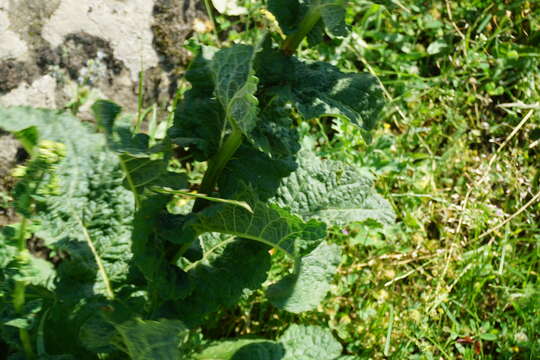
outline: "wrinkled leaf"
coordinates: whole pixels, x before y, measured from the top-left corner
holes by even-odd
[[[215,55],[210,65],[215,84],[215,95],[225,110],[226,118],[234,123],[233,124],[242,130],[245,135],[249,135],[256,125],[258,109],[257,105],[258,101],[254,95],[257,89],[258,80],[253,74],[253,70],[254,48],[246,45],[234,45],[233,47],[220,50]]]
[[[298,313],[315,309],[324,298],[329,290],[340,260],[340,253],[338,245],[330,245],[323,243],[313,251],[299,260],[295,273],[284,278],[269,287],[267,291],[267,296],[272,303],[277,307],[293,313]]]
[[[180,321],[163,319],[158,321],[148,320],[134,319],[121,324],[116,324],[115,327],[120,335],[127,354],[134,360],[154,360],[158,359],[169,360],[175,360],[180,358],[179,346],[186,335],[188,331]]]
[[[236,236],[257,241],[272,247],[278,248],[293,257],[297,256],[314,248],[326,234],[326,228],[324,224],[314,220],[305,223],[299,218],[276,206],[269,206],[258,199],[252,190],[247,189],[242,193],[238,194],[238,198],[248,203],[253,210],[252,213],[237,206],[224,204],[217,205],[207,208],[196,214],[196,220],[189,224],[200,234],[207,232],[217,232]]]
[[[332,360],[338,358],[341,354],[342,350],[342,346],[333,336],[330,330],[317,326],[303,326],[292,324],[285,332],[278,341],[285,347],[285,355],[281,360]]]
[[[215,234],[209,234],[201,237],[201,246],[203,250],[203,258],[191,265],[188,274],[191,280],[197,284],[190,296],[171,305],[176,308],[176,314],[189,326],[197,326],[205,320],[205,316],[216,311],[221,307],[229,307],[235,304],[246,290],[254,290],[260,287],[265,280],[270,266],[270,256],[268,252],[268,247],[262,244],[244,239],[236,239],[232,236]]]
[[[112,102],[105,100],[97,100],[92,107],[98,125],[105,131],[109,148],[119,154],[120,164],[125,176],[124,183],[125,187],[135,193],[140,193],[143,188],[154,185],[169,186],[175,188],[183,188],[187,186],[187,178],[184,174],[180,174],[167,171],[168,161],[161,159],[155,159],[151,157],[154,150],[149,148],[149,136],[141,133],[137,134],[133,134],[129,120],[119,118],[121,111],[121,107]],[[167,146],[164,144],[160,150],[166,150]]]
[[[375,220],[384,225],[392,224],[396,218],[391,206],[382,196],[377,193],[373,185],[373,176],[367,172],[348,164],[342,162],[330,160],[321,160],[310,150],[305,147],[298,155],[298,169],[288,177],[283,179],[274,200],[281,207],[288,208],[295,214],[301,216],[304,220],[317,219],[331,225],[343,226],[353,222],[360,222],[368,219]]]
[[[279,50],[270,48],[270,43],[266,43],[256,59],[257,74],[268,91],[265,96],[270,98],[276,97],[282,101],[292,103],[306,120],[323,116],[332,116],[346,119],[364,130],[364,135],[369,138],[367,131],[373,129],[384,103],[380,86],[375,77],[369,74],[344,73],[332,65],[320,62],[306,63],[295,58],[283,55]]]
[[[69,254],[69,260],[64,261],[58,269],[59,280],[57,284],[60,294],[70,297],[85,296],[89,294],[106,293],[106,288],[102,274],[98,274],[98,261],[102,262],[107,277],[111,283],[123,283],[128,275],[128,262],[131,257],[130,246],[130,235],[133,212],[133,195],[121,187],[122,175],[117,157],[106,149],[104,136],[93,132],[84,124],[67,113],[22,107],[0,108],[0,128],[13,132],[34,126],[38,131],[40,140],[49,140],[64,144],[66,155],[54,169],[54,176],[57,182],[56,191],[43,198],[33,219],[41,224],[36,234],[44,240],[46,245]]]
[[[322,32],[323,26],[327,34],[338,37],[348,35],[348,29],[345,23],[345,5],[346,1],[342,0],[269,0],[268,5],[268,9],[276,18],[282,30],[286,34],[290,34],[298,30],[301,22],[309,11],[318,13],[321,17],[319,23],[315,25],[308,35],[308,39],[311,45],[317,44],[322,38]]]
[[[224,128],[225,116],[223,108],[220,103],[213,95],[215,86],[210,67],[211,62],[218,50],[212,47],[202,47],[190,65],[186,74],[186,78],[193,87],[185,93],[182,102],[177,105],[175,112],[173,125],[168,131],[168,135],[173,142],[183,147],[189,147],[193,152],[195,160],[202,161],[209,159],[218,149],[222,136],[222,132]]]
[[[114,152],[126,153],[143,156],[148,152],[149,137],[144,134],[140,134],[134,135],[131,130],[131,124],[129,119],[119,117],[122,109],[119,105],[107,100],[97,100],[92,106],[92,110],[97,123],[105,132],[109,146]]]
[[[169,200],[169,196],[159,195],[144,200],[140,208],[135,215],[132,237],[132,248],[135,263],[141,271],[146,280],[149,291],[152,296],[158,296],[161,301],[176,300],[187,296],[191,292],[193,285],[188,279],[187,274],[169,260],[166,256],[167,242],[182,243],[169,237],[164,238],[159,234],[170,225],[165,222],[168,217],[165,206]],[[183,223],[178,224],[172,224],[173,231],[167,231],[168,236],[175,233],[180,237]]]
[[[325,26],[326,32],[332,36],[341,37],[347,36],[349,32],[345,22],[345,17],[346,13],[345,9],[343,5],[344,1],[325,1],[329,4],[324,4],[321,8],[321,16]]]
[[[199,354],[195,355],[195,360],[278,360],[282,359],[284,354],[283,347],[279,344],[271,341],[259,339],[238,339],[238,340],[219,342],[212,345]]]
[[[282,179],[290,175],[295,170],[297,166],[293,157],[289,156],[281,158],[272,158],[267,154],[261,151],[254,149],[252,146],[244,145],[237,150],[233,158],[229,161],[224,170],[223,175],[219,180],[219,185],[221,196],[226,197],[231,197],[242,191],[246,183],[255,190],[259,198],[263,201],[267,200],[275,195]]]
[[[80,329],[79,336],[84,347],[89,350],[98,353],[109,353],[115,350],[114,345],[113,347],[114,340],[118,335],[114,326],[100,316],[95,316],[86,321]]]

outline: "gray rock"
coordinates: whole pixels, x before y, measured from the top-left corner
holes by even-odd
[[[144,104],[165,103],[175,94],[177,80],[181,77],[190,58],[189,54],[182,46],[185,40],[193,31],[193,20],[206,18],[199,1],[191,0],[16,0],[0,0],[0,105],[26,105],[44,107],[64,107],[79,96],[82,90],[91,92],[93,98],[106,97],[118,103],[128,111],[136,111],[139,72],[143,72]]]

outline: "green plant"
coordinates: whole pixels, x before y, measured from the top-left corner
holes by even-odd
[[[23,352],[27,358],[123,358],[127,355],[134,359],[344,359],[341,346],[327,329],[316,326],[291,325],[278,341],[247,338],[210,343],[196,331],[218,310],[236,304],[242,297],[263,286],[268,300],[276,307],[293,313],[315,310],[328,291],[340,260],[340,247],[325,241],[328,227],[371,219],[385,225],[395,221],[391,206],[374,190],[371,174],[347,163],[319,158],[309,138],[299,136],[298,127],[304,121],[321,117],[336,117],[357,126],[367,140],[382,106],[382,95],[376,79],[368,74],[344,73],[328,63],[302,61],[292,55],[306,35],[311,45],[322,40],[324,34],[334,37],[346,35],[344,0],[289,1],[273,0],[268,3],[286,38],[270,33],[261,34],[255,45],[236,45],[222,49],[202,46],[185,76],[192,85],[176,108],[172,125],[162,140],[135,131],[141,125],[138,117],[135,127],[116,104],[102,100],[92,106],[100,133],[66,113],[26,108],[0,109],[0,126],[21,138],[32,156],[13,195],[15,206],[23,218],[21,225],[3,228],[0,315],[4,321],[1,336],[14,354]],[[291,273],[266,284],[274,249],[287,255]],[[25,241],[31,235],[45,244],[47,260],[56,256],[54,269],[50,261],[37,260],[26,251]],[[193,161],[207,161],[207,169],[200,184],[191,184],[184,168]],[[178,199],[191,200],[187,206],[178,206]]]
[[[303,57],[327,61],[352,71],[367,70],[379,77],[387,92],[388,104],[381,118],[385,124],[374,133],[375,142],[366,146],[350,124],[328,124],[321,118],[321,131],[314,134],[319,138],[320,155],[369,167],[378,174],[377,187],[392,201],[397,212],[398,228],[379,234],[354,226],[334,241],[344,244],[341,274],[318,314],[302,314],[303,322],[328,323],[350,352],[367,359],[381,359],[387,347],[390,359],[462,358],[466,359],[537,358],[540,350],[538,319],[539,305],[531,300],[539,289],[538,270],[540,265],[538,200],[525,207],[538,192],[538,144],[535,137],[539,116],[536,105],[540,92],[538,33],[540,3],[527,1],[408,1],[393,2],[393,7],[383,7],[368,1],[358,1],[348,8],[351,36],[302,51]],[[515,214],[510,224],[487,236],[481,235]],[[426,50],[443,40],[448,46],[437,53]],[[491,81],[504,89],[503,95],[492,92]],[[266,331],[266,323],[250,327],[251,332]],[[467,336],[474,339],[474,343],[460,343]],[[524,299],[516,308],[512,305],[515,299]],[[335,131],[332,137],[325,137],[329,129]],[[516,214],[524,206],[526,211]]]

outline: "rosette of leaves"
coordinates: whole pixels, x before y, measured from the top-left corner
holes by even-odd
[[[301,140],[296,128],[298,122],[323,116],[344,118],[362,129],[367,140],[382,106],[382,96],[376,80],[368,74],[344,73],[330,64],[304,61],[292,55],[304,37],[314,40],[323,31],[334,37],[346,34],[343,1],[307,0],[282,1],[270,0],[269,5],[288,39],[264,35],[256,46],[239,44],[223,49],[202,47],[185,76],[192,86],[176,108],[173,125],[162,142],[151,146],[147,134],[136,134],[116,104],[100,100],[93,107],[99,132],[64,113],[24,108],[0,109],[0,126],[32,144],[32,135],[64,144],[67,155],[46,173],[57,182],[57,193],[29,193],[33,204],[39,205],[25,215],[36,227],[35,233],[48,248],[65,255],[55,270],[54,287],[44,288],[43,305],[36,313],[40,320],[27,327],[29,337],[36,339],[38,356],[70,354],[83,358],[101,357],[147,359],[340,359],[341,347],[328,330],[293,325],[278,341],[245,339],[212,344],[201,350],[189,340],[194,330],[219,309],[235,305],[246,291],[259,289],[266,280],[272,261],[269,249],[281,251],[290,259],[291,272],[265,289],[270,302],[278,308],[297,313],[316,309],[328,292],[340,260],[339,246],[325,241],[327,227],[372,219],[386,225],[395,219],[390,205],[374,191],[372,175],[349,164],[322,159]],[[193,187],[172,163],[175,146],[193,155],[194,160],[207,161],[208,167],[201,183]],[[170,214],[167,205],[176,195],[196,198],[191,214]],[[0,260],[12,256],[13,248],[0,247]],[[2,299],[10,297],[9,290],[2,289]]]
[[[362,128],[366,134],[373,128],[382,104],[382,96],[376,80],[371,75],[347,73],[325,63],[308,63],[290,55],[269,36],[265,36],[257,46],[237,45],[224,49],[202,48],[185,76],[193,85],[179,106],[169,136],[172,142],[192,150],[199,159],[208,159],[208,169],[200,188],[201,192],[225,198],[246,201],[254,209],[252,213],[231,204],[213,204],[197,200],[194,212],[183,228],[193,233],[202,259],[189,266],[192,271],[211,264],[207,255],[204,234],[219,233],[236,237],[240,243],[249,240],[284,251],[293,260],[293,273],[268,289],[269,298],[278,307],[295,312],[313,310],[326,294],[339,261],[339,247],[325,243],[326,227],[370,218],[385,224],[391,223],[394,217],[391,206],[373,190],[372,176],[351,166],[334,161],[322,161],[308,148],[302,148],[295,124],[299,117],[306,120],[322,116],[331,116],[343,118]],[[314,10],[331,29],[331,14],[326,12],[340,3],[304,2],[305,15]],[[177,305],[194,317],[198,316],[188,297]],[[262,252],[253,254],[250,258],[260,257],[260,264],[267,264],[268,254]],[[207,304],[212,303],[211,298],[221,298],[209,289],[204,289],[208,296]],[[219,270],[238,273],[238,267]],[[342,22],[343,18],[335,14],[333,21]],[[300,20],[296,30],[304,26]],[[207,306],[203,313],[212,310]],[[321,285],[313,288],[313,282]]]

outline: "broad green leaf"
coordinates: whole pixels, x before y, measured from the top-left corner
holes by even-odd
[[[102,148],[89,156],[78,154],[78,166],[62,169],[59,177],[61,182],[80,170],[86,177],[71,184],[75,188],[61,187],[66,190],[57,195],[47,197],[47,203],[39,217],[42,225],[37,233],[49,247],[69,254],[69,260],[63,261],[58,269],[62,277],[59,284],[69,296],[77,294],[83,297],[92,294],[104,294],[110,298],[115,284],[124,284],[129,274],[129,264],[131,260],[130,237],[133,215],[133,195],[122,187],[122,174],[116,157]],[[68,160],[70,155],[68,150]]]
[[[326,228],[324,224],[314,220],[305,223],[299,218],[276,206],[270,206],[259,200],[252,190],[248,189],[237,195],[239,200],[247,201],[253,210],[252,213],[240,207],[226,204],[214,205],[196,214],[195,221],[189,224],[200,234],[207,232],[218,232],[257,241],[272,247],[278,248],[294,258],[313,249],[326,234]]]
[[[175,360],[180,359],[180,354],[179,348],[188,331],[180,321],[163,319],[158,321],[135,319],[114,326],[120,335],[123,343],[120,347],[129,355],[131,360]]]
[[[44,333],[43,346],[46,350],[48,354],[67,354],[78,355],[83,354],[83,360],[89,352],[83,345],[83,340],[80,336],[83,325],[91,318],[99,317],[103,308],[107,308],[110,304],[101,296],[93,296],[89,295],[85,298],[80,297],[76,292],[69,297],[64,295],[48,307],[48,313],[43,326],[45,330]],[[81,282],[81,286],[86,288],[89,285]],[[73,290],[77,288],[74,286],[64,291]],[[78,280],[79,276],[72,281]]]
[[[21,281],[26,284],[40,286],[46,289],[53,290],[56,273],[54,269],[53,264],[43,259],[38,258],[30,254],[26,253],[23,257],[23,259],[18,259],[7,265],[17,272],[10,277],[16,281]]]
[[[168,162],[161,159],[155,159],[151,157],[153,150],[149,148],[149,137],[145,134],[133,134],[129,120],[119,118],[121,111],[121,107],[112,102],[105,100],[97,100],[92,107],[98,125],[105,131],[109,148],[119,154],[120,164],[125,176],[124,186],[135,194],[141,193],[143,188],[154,185],[170,186],[176,188],[182,188],[187,186],[187,178],[184,174],[180,174],[167,171]]]
[[[268,89],[264,96],[268,98],[277,98],[285,102],[290,102],[306,120],[323,116],[331,116],[343,118],[360,127],[365,131],[363,135],[368,136],[367,132],[373,129],[376,123],[378,115],[384,105],[381,88],[376,78],[369,74],[344,73],[332,65],[320,62],[306,63],[295,58],[286,56],[276,49],[272,49],[267,42],[263,50],[258,55],[256,61],[257,76],[261,77],[264,87]]]
[[[110,101],[106,100],[98,100],[93,104],[91,108],[98,125],[106,132],[107,136],[112,137],[114,136],[115,121],[116,121],[122,110],[120,106]],[[114,138],[110,140],[115,140]]]
[[[187,325],[191,327],[201,324],[207,315],[216,311],[221,307],[229,307],[235,304],[246,290],[254,290],[259,288],[266,278],[270,265],[269,247],[262,244],[244,239],[235,239],[235,237],[221,234],[207,234],[200,237],[201,245],[203,252],[203,258],[189,266],[188,273],[191,280],[197,284],[190,296],[182,300],[169,304],[176,309],[175,314]]]
[[[191,83],[192,88],[184,94],[183,101],[176,106],[173,125],[168,131],[168,135],[173,142],[183,147],[190,147],[196,160],[203,161],[208,159],[217,152],[222,138],[222,132],[224,128],[225,116],[223,108],[220,103],[214,96],[214,81],[209,65],[218,49],[210,47],[202,47],[186,72],[186,79]]]
[[[121,187],[122,175],[117,157],[106,149],[104,135],[94,133],[77,119],[66,113],[48,110],[16,107],[12,108],[0,108],[0,128],[13,132],[34,126],[38,131],[40,140],[49,140],[64,144],[66,156],[54,169],[54,176],[57,180],[57,192],[49,194],[40,201],[37,211],[32,220],[41,223],[37,235],[44,240],[47,246],[67,253],[70,257],[64,261],[58,269],[60,294],[75,298],[96,294],[107,294],[107,284],[124,283],[128,275],[129,261],[131,257],[130,244],[131,221],[133,217],[133,195]]]
[[[261,121],[251,134],[251,139],[255,147],[259,149],[273,158],[284,159],[295,155],[300,150],[298,129],[294,126],[293,119],[293,112],[290,106],[283,101],[279,103],[270,99],[270,104],[266,105],[260,116]]]
[[[300,0],[268,0],[268,9],[276,18],[282,30],[285,34],[289,34],[295,31],[301,18],[306,12],[306,8],[302,6]]]
[[[340,37],[348,35],[348,30],[345,21],[345,7],[346,1],[342,0],[269,0],[268,5],[269,12],[272,12],[278,21],[282,31],[286,34],[291,34],[299,29],[301,22],[309,11],[318,13],[322,18],[308,34],[308,39],[311,44],[315,44],[322,40],[321,30],[323,25],[328,35]]]
[[[233,157],[227,164],[219,181],[219,186],[221,197],[231,197],[242,191],[246,183],[253,188],[261,200],[265,201],[275,196],[278,188],[282,179],[290,175],[297,167],[294,158],[290,156],[270,158],[268,154],[255,149],[249,145],[242,145],[236,152]]]
[[[239,339],[237,340],[225,341],[212,344],[202,352],[194,356],[194,360],[279,360],[283,358],[284,352],[283,347],[278,343],[266,340],[258,339]]]
[[[128,118],[121,118],[120,116],[122,109],[119,105],[107,100],[97,100],[92,106],[92,110],[97,123],[105,132],[109,146],[113,151],[121,153],[127,153],[136,156],[145,156],[148,151],[149,136],[143,134],[133,134],[131,130],[131,124]]]
[[[17,241],[16,236],[19,231],[19,225],[8,225],[0,228],[0,274],[4,271],[9,263],[14,259],[17,254]]]
[[[321,16],[325,26],[326,32],[330,35],[338,37],[343,37],[348,35],[349,31],[345,23],[345,17],[346,13],[344,5],[345,1],[341,0],[342,1],[324,1],[320,8]]]
[[[396,218],[391,206],[382,196],[377,193],[373,185],[373,176],[369,173],[351,165],[338,161],[319,159],[311,150],[304,148],[298,155],[298,169],[288,177],[283,179],[274,200],[280,207],[288,208],[295,214],[301,216],[304,220],[317,219],[331,225],[341,226],[369,219],[375,220],[384,225],[392,224]]]
[[[254,48],[246,45],[235,45],[232,47],[220,50],[215,55],[210,65],[215,84],[215,95],[225,110],[226,118],[241,130],[247,137],[256,125],[258,109],[258,100],[254,95],[257,89],[258,80],[253,73]]]
[[[252,130],[256,128],[258,113],[258,99],[254,96],[257,89],[258,79],[254,76],[253,65],[255,50],[252,46],[236,45],[232,47],[217,51],[213,48],[203,47],[189,68],[186,77],[192,84],[192,89],[186,93],[183,100],[177,108],[173,127],[168,132],[171,141],[183,147],[189,147],[195,150],[194,156],[198,160],[206,160],[213,156],[217,151],[228,131],[233,127],[239,128],[250,141],[255,142],[251,134]]]
[[[218,342],[211,345],[202,352],[194,356],[194,360],[336,360],[341,358],[342,347],[329,330],[318,326],[305,326],[292,324],[285,332],[277,342],[259,339],[242,339]]]
[[[30,154],[32,153],[33,149],[39,142],[39,134],[37,128],[33,126],[13,133],[14,137],[21,143],[26,151]]]
[[[292,97],[302,115],[306,120],[322,116],[338,116],[346,119],[366,130],[373,130],[378,115],[383,105],[383,96],[377,80],[369,74],[343,73],[333,66],[325,63],[317,63],[307,64],[296,61],[293,73],[292,83],[287,92],[291,91]]]
[[[295,269],[295,273],[284,278],[269,287],[267,291],[267,296],[272,303],[277,307],[293,313],[298,313],[315,309],[324,298],[329,290],[340,260],[340,253],[338,245],[330,245],[326,243],[322,243],[314,250],[309,254],[299,259]]]
[[[18,131],[31,127],[37,128],[40,141],[46,140],[64,144],[66,156],[46,175],[55,179],[55,191],[49,191],[46,196],[35,198],[36,210],[30,214],[33,223],[39,224],[36,235],[44,241],[45,245],[62,255],[63,259],[56,270],[55,293],[46,297],[55,303],[46,322],[46,328],[61,330],[46,332],[45,337],[46,347],[50,354],[76,354],[83,350],[78,335],[80,326],[102,306],[106,303],[105,298],[114,296],[116,288],[125,285],[130,275],[131,250],[130,237],[133,214],[133,195],[122,187],[122,175],[117,156],[107,150],[104,136],[93,132],[90,128],[69,114],[55,111],[16,107],[18,108],[0,108],[0,127],[10,131]]]
[[[125,154],[120,156],[120,160],[125,177],[123,183],[126,188],[134,192],[141,193],[144,188],[164,186],[165,187],[170,187],[174,189],[179,189],[186,188],[188,185],[186,174],[172,172],[167,170],[167,161],[160,159],[153,160],[149,157],[136,157]]]
[[[90,351],[97,353],[109,353],[115,351],[115,347],[113,345],[115,338],[118,334],[114,326],[102,317],[98,315],[88,319],[82,326],[79,332],[79,337],[84,347]]]
[[[165,240],[161,233],[171,224],[164,223],[170,218],[166,211],[166,205],[171,197],[163,195],[157,195],[144,200],[140,208],[135,215],[132,237],[134,260],[146,280],[149,292],[153,296],[157,297],[163,302],[167,300],[175,300],[185,297],[191,292],[193,284],[188,278],[186,273],[167,259],[167,242],[181,243],[181,240],[176,240],[168,235]],[[171,228],[176,229],[177,237],[181,236],[182,223],[176,227],[174,223]],[[175,233],[170,231],[166,234]]]
[[[37,318],[39,313],[42,309],[43,305],[43,299],[36,299],[34,300],[26,301],[21,311],[17,313],[11,310],[8,316],[6,311],[1,311],[3,312],[1,320],[2,324],[8,326],[17,328],[30,330],[35,326]]]
[[[304,326],[292,324],[285,332],[278,341],[285,347],[285,355],[281,360],[333,360],[339,357],[342,351],[342,346],[333,336],[330,330],[317,326]]]
[[[186,74],[186,78],[192,85],[192,91],[196,93],[198,96],[207,95],[212,95],[215,89],[215,85],[212,73],[210,67],[215,56],[219,49],[211,46],[201,46],[199,52],[190,65]]]
[[[78,331],[78,338],[86,350],[86,352],[98,353],[111,358],[119,358],[120,352],[116,346],[121,340],[120,336],[115,327],[115,325],[121,324],[132,320],[141,314],[144,308],[148,303],[148,298],[144,292],[132,289],[123,293],[121,299],[102,304],[96,307],[97,304],[88,304],[88,306],[77,309],[83,313],[94,310],[92,315],[80,319],[81,326]],[[54,311],[59,311],[56,307]]]

